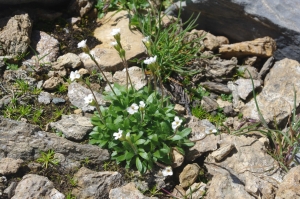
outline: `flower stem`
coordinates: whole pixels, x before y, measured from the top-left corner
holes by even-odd
[[[90,86],[90,85],[83,81],[87,86],[90,90],[93,96],[96,103],[94,104],[96,104],[96,108],[99,114],[100,118],[102,121],[103,123],[104,121],[103,120],[103,116],[98,102],[96,98],[95,94]]]

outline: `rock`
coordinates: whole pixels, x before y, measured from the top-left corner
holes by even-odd
[[[198,164],[194,163],[195,164],[190,164],[186,165],[182,172],[180,173],[179,178],[180,186],[183,186],[181,187],[186,188],[193,184],[196,180],[199,174],[200,168]]]
[[[6,95],[1,99],[0,100],[0,108],[2,108],[6,106],[11,102],[12,96],[10,95]]]
[[[203,30],[198,30],[194,29],[189,33],[187,35],[187,41],[190,42],[198,38],[203,38],[202,42],[206,50],[213,51],[220,47],[220,43],[216,36],[215,36],[210,33]],[[202,47],[200,44],[199,46],[195,46],[193,47],[202,48]]]
[[[290,170],[289,171],[284,177],[283,181],[280,184],[276,193],[276,195],[275,199],[286,199],[291,198],[289,199],[295,198],[295,199],[299,197],[300,193],[299,187],[300,185],[300,180],[299,182],[300,176],[300,166],[296,166]]]
[[[58,40],[46,33],[42,31],[38,31],[36,30],[32,32],[31,40],[31,45],[38,55],[39,56],[34,56],[30,59],[23,62],[24,65],[33,66],[35,66],[37,62],[39,65],[44,64],[48,64],[52,62],[56,61],[59,55],[59,44]]]
[[[147,199],[157,199],[157,197],[149,197],[145,196],[137,189],[136,188],[134,182],[131,182],[121,187],[115,188],[110,190],[109,193],[109,199],[124,199],[128,198],[128,199],[132,198]]]
[[[179,114],[181,115],[185,114],[186,110],[184,106],[183,108],[183,106],[179,104],[175,104],[174,110]]]
[[[3,79],[7,81],[8,82],[15,82],[20,79],[25,81],[25,82],[31,86],[35,84],[36,80],[35,78],[30,77],[26,71],[21,69],[17,69],[19,70],[5,70],[3,75]]]
[[[100,27],[96,28],[94,32],[94,36],[102,43],[90,51],[95,55],[95,58],[100,65],[104,71],[114,72],[123,69],[124,67],[118,53],[110,43],[115,40],[111,34],[112,29],[120,28],[121,42],[123,47],[126,52],[126,59],[128,60],[141,57],[143,55],[145,55],[145,48],[142,42],[144,36],[139,32],[135,30],[129,29],[129,19],[127,11],[121,11],[116,13],[112,12],[107,13],[103,19],[100,20],[106,21]],[[91,71],[94,70],[99,70],[94,63],[87,54],[81,52],[80,56],[85,68]]]
[[[259,70],[258,79],[261,79],[262,80],[266,75],[269,71],[273,65],[274,63],[274,57],[270,57],[264,64],[260,71]]]
[[[276,43],[272,38],[268,37],[263,37],[265,38],[259,38],[252,41],[249,41],[232,44],[222,45],[219,49],[219,53],[220,53],[222,57],[227,58],[236,57],[240,58],[241,57],[251,56],[255,56],[264,58],[273,56],[274,53],[276,49]]]
[[[172,168],[176,168],[180,166],[181,166],[184,161],[184,156],[176,150],[174,148],[172,151],[172,160],[173,158]]]
[[[48,104],[51,102],[52,97],[50,93],[46,92],[43,92],[43,90],[39,95],[38,97],[38,101],[39,103]]]
[[[216,36],[216,37],[218,41],[220,46],[225,44],[229,44],[229,42],[228,38],[227,38],[223,36]]]
[[[213,92],[224,94],[231,94],[231,90],[225,85],[220,83],[212,82],[203,82],[201,83],[200,84],[200,85],[209,90]]]
[[[0,155],[0,159],[7,157],[7,158],[20,159],[30,161],[37,159],[40,155],[40,151],[47,151],[51,149],[56,153],[64,154],[65,157],[71,161],[82,161],[88,158],[91,164],[100,164],[110,158],[108,151],[101,149],[97,146],[86,144],[81,144],[69,141],[52,133],[45,132],[40,130],[38,126],[28,124],[23,122],[15,121],[0,117],[0,144],[1,148]]]
[[[240,98],[244,100],[246,100],[250,93],[251,94],[253,92],[253,88],[251,79],[243,79],[241,78],[237,80],[233,83],[237,88],[237,93]],[[253,80],[254,86],[254,90],[260,87],[261,85],[259,80]]]
[[[191,116],[187,118],[187,127],[192,129],[192,131],[189,138],[191,141],[195,141],[199,139],[202,139],[209,133],[213,130],[217,128],[207,120],[201,120],[194,116]]]
[[[74,12],[77,14],[78,14],[82,17],[88,13],[94,6],[94,1],[92,0],[71,0],[68,8],[69,11]]]
[[[56,62],[52,65],[52,69],[53,68],[57,70],[61,70],[65,68],[70,68],[74,69],[78,68],[82,66],[82,63],[79,56],[73,53],[68,53],[64,55],[59,57]]]
[[[61,153],[55,153],[53,157],[54,159],[59,161],[59,163],[60,169],[66,173],[68,173],[72,171],[76,170],[81,167],[82,162],[76,161],[66,158],[66,156],[65,156]]]
[[[195,183],[191,185],[193,186],[190,186],[186,192],[186,195],[191,198],[198,198],[198,199],[202,198],[202,197],[206,192],[206,184],[202,182],[200,183]]]
[[[30,39],[32,27],[32,24],[28,14],[23,14],[19,15],[15,15],[15,16],[11,18],[6,22],[0,21],[0,24],[6,24],[4,27],[0,25],[0,43],[1,47],[0,52],[0,56],[9,55],[16,56],[23,53],[26,53],[29,45],[30,45]],[[1,19],[3,20],[7,20],[8,19]]]
[[[210,63],[205,66],[205,75],[207,78],[218,79],[225,79],[229,77],[229,76],[233,76],[234,71],[237,66],[237,59],[234,57],[229,60],[223,60],[218,57],[215,57],[208,62]]]
[[[180,186],[178,185],[177,184],[173,190],[172,195],[178,198],[181,198],[186,195],[186,191]]]
[[[74,114],[70,114],[72,115],[62,115],[62,117],[60,121],[50,123],[51,128],[53,128],[63,133],[67,139],[72,140],[81,141],[88,133],[92,131],[93,127],[91,123],[90,118],[85,117]]]
[[[296,100],[297,109],[300,102],[300,82],[298,81],[300,77],[300,66],[299,62],[293,60],[287,59],[283,59],[283,60],[276,62],[265,79],[265,84],[261,92],[257,96],[257,101],[261,112],[268,125],[274,125],[275,119],[278,126],[285,125],[286,120],[288,116],[290,116],[292,109],[294,105],[294,88],[296,93]],[[255,104],[254,99],[251,99],[241,110],[241,114],[242,112],[244,118],[249,118],[259,120],[257,110]]]
[[[54,77],[51,77],[44,82],[43,87],[46,90],[52,91],[56,89],[60,84],[64,83],[63,79],[61,77],[57,77],[53,76]]]
[[[144,87],[147,83],[144,72],[143,71],[141,68],[135,66],[128,68],[128,72],[129,74],[133,85],[136,90],[139,90]],[[113,82],[117,83],[121,85],[126,85],[126,70],[124,69],[121,71],[117,71],[113,76]],[[129,85],[131,84],[129,83],[128,83]]]
[[[50,180],[46,177],[41,176],[34,174],[28,174],[24,176],[23,176],[22,180],[19,182],[15,190],[15,195],[11,198],[14,199],[34,198],[38,198],[53,199],[51,198],[60,199],[65,199],[64,195],[54,188],[53,182],[49,181]]]
[[[4,197],[6,196],[8,198],[12,198],[15,193],[15,190],[17,186],[17,182],[11,182],[11,184],[5,189],[3,193]]]
[[[250,79],[251,79],[251,75],[252,77],[252,79],[257,80],[259,79],[259,76],[256,68],[252,66],[248,65],[243,65],[245,66],[238,66],[238,69],[237,70],[241,73],[243,78]]]
[[[229,144],[227,145],[226,145],[211,153],[211,155],[214,159],[215,158],[216,161],[220,161],[228,155],[231,151],[231,150],[235,148],[233,144]]]
[[[250,56],[243,59],[243,65],[245,65],[254,66],[255,64],[259,59],[257,56]]]
[[[89,74],[89,71],[88,70],[84,68],[80,68],[78,71],[78,73],[82,76]]]
[[[47,75],[48,75],[48,77],[58,76],[61,77],[66,77],[67,73],[66,69],[61,69],[63,70],[53,71],[49,71]]]
[[[11,5],[24,4],[33,2],[45,5],[52,6],[62,5],[70,1],[71,0],[21,0],[23,1],[17,0],[0,0],[0,4],[9,5]]]
[[[52,102],[57,105],[62,104],[64,104],[66,101],[62,98],[54,98],[53,97]]]
[[[198,26],[197,29],[204,29],[216,35],[224,35],[230,40],[239,42],[243,41],[247,41],[262,37],[269,36],[276,40],[278,49],[275,53],[275,59],[278,60],[285,58],[295,59],[295,60],[300,61],[300,21],[298,20],[300,16],[298,10],[300,9],[300,5],[298,0],[285,1],[277,0],[255,1],[251,0],[219,0],[215,1],[193,0],[185,0],[187,1],[174,3],[165,13],[177,16],[180,6],[181,8],[181,14],[185,19],[189,19],[192,15],[195,16],[199,13],[202,13],[197,22]]]
[[[7,178],[4,176],[0,176],[0,195],[2,196],[3,195],[3,191],[7,186]]]
[[[274,198],[276,188],[282,180],[282,174],[278,163],[268,153],[263,143],[252,137],[236,136],[221,133],[219,142],[220,148],[228,147],[233,144],[235,149],[231,149],[230,153],[217,162],[216,158],[211,154],[205,159],[205,165],[208,170],[208,174],[212,177],[210,185],[208,188],[207,198],[254,198],[258,197],[265,198]]]
[[[122,181],[122,176],[120,173],[116,172],[106,171],[100,172],[96,172],[88,169],[84,167],[83,167],[79,169],[79,170],[74,176],[74,177],[77,181],[77,186],[72,190],[72,194],[77,198],[84,199],[89,199],[108,198],[109,191],[112,189],[120,186]]]
[[[78,83],[76,82],[72,82],[68,87],[68,97],[70,101],[72,104],[73,105],[81,109],[85,112],[95,110],[95,107],[90,105],[86,104],[84,100],[84,96],[85,97],[92,93],[91,92],[90,90],[84,87]],[[94,91],[97,101],[100,104],[98,105],[106,106],[107,104],[103,99],[102,95]]]
[[[0,174],[2,175],[6,175],[15,174],[21,166],[21,165],[23,162],[24,161],[20,159],[4,158],[2,159],[0,159]]]
[[[217,104],[216,100],[212,99],[212,98],[207,96],[203,96],[202,100],[201,101],[201,105],[204,110],[208,112],[211,112],[218,109],[218,102]]]
[[[237,115],[238,114],[234,109],[232,104],[227,106],[226,105],[223,109],[223,112],[225,116],[229,117],[233,117]]]

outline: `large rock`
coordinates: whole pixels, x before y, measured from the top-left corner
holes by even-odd
[[[129,17],[127,11],[121,11],[116,13],[114,12],[109,12],[103,19],[103,24],[99,27],[94,30],[94,35],[98,40],[102,42],[99,46],[98,44],[94,49],[91,49],[91,53],[92,53],[99,64],[105,71],[115,72],[115,71],[123,69],[124,67],[118,53],[111,44],[115,39],[111,34],[112,29],[120,28],[121,39],[121,43],[123,47],[126,52],[126,59],[128,60],[140,57],[145,54],[145,48],[142,42],[143,36],[139,31],[129,28]],[[84,64],[85,68],[92,70],[98,70],[95,64],[86,53],[81,53],[79,56]]]
[[[298,109],[300,101],[300,84],[299,80],[300,76],[300,66],[299,62],[292,60],[288,59],[284,59],[275,63],[273,67],[268,74],[265,79],[265,83],[261,93],[257,94],[257,99],[258,105],[263,116],[267,123],[274,126],[275,118],[277,125],[284,125],[293,108],[294,104],[295,95],[294,88],[296,92],[296,105]],[[259,120],[259,118],[254,99],[252,99],[242,108],[241,112],[245,118],[250,118],[254,119]]]
[[[26,174],[22,179],[17,186],[15,191],[15,195],[11,198],[13,199],[17,199],[34,198],[54,199],[65,199],[65,196],[56,189],[54,188],[54,184],[46,177],[41,176],[34,174]]]
[[[182,16],[187,19],[193,14],[202,12],[198,20],[198,29],[203,29],[210,32],[215,35],[222,35],[227,37],[231,41],[247,41],[262,37],[269,36],[276,40],[277,46],[279,50],[275,52],[275,58],[280,59],[286,57],[300,61],[300,20],[298,20],[300,17],[299,11],[300,5],[298,0],[283,1],[281,0],[266,0],[262,1],[244,0],[217,0],[213,1],[205,0],[187,0],[182,3],[183,11]],[[168,9],[167,13],[177,15],[180,6],[180,2],[177,2]]]
[[[0,117],[0,144],[1,148],[0,155],[0,159],[7,157],[8,158],[27,160],[28,161],[36,159],[40,156],[40,151],[47,151],[51,149],[56,153],[60,153],[64,155],[66,159],[72,161],[76,161],[80,162],[88,158],[90,162],[95,164],[99,164],[109,159],[109,154],[107,150],[100,149],[98,146],[96,146],[85,144],[81,144],[69,141],[52,133],[45,132],[40,130],[38,126],[28,124],[23,122],[15,121]]]
[[[32,28],[32,24],[28,14],[22,14],[20,15],[16,15],[8,20],[6,19],[1,19],[0,22],[0,47],[1,45],[0,52],[0,56],[8,55],[12,55],[15,56],[24,53],[26,53],[27,49],[30,44],[30,39]]]
[[[285,176],[283,182],[280,184],[276,193],[276,199],[278,199],[299,198],[300,194],[300,188],[299,190],[300,184],[300,166],[299,166],[292,168]]]
[[[76,198],[85,199],[104,199],[108,198],[109,192],[112,189],[118,187],[122,184],[122,176],[120,173],[116,172],[109,171],[97,172],[90,170],[84,167],[82,167],[74,176],[74,177],[77,181],[77,187],[72,190],[72,194],[76,196]]]
[[[212,176],[206,197],[209,198],[231,198],[235,199],[244,198],[264,198],[273,199],[275,195],[275,192],[279,184],[282,180],[282,174],[278,163],[268,154],[263,141],[255,139],[251,137],[239,136],[240,137],[224,134],[217,136],[220,137],[219,144],[220,148],[218,152],[226,148],[229,149],[220,159],[215,152],[210,154],[205,160],[205,165],[208,171],[208,175]]]

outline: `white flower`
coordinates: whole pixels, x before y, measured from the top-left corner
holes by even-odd
[[[144,59],[144,63],[148,65],[156,62],[157,56],[155,55],[154,57],[150,57],[145,60]]]
[[[92,94],[90,94],[84,98],[84,100],[86,104],[90,104],[93,100],[94,99]]]
[[[79,79],[80,77],[80,75],[78,71],[76,70],[75,72],[71,71],[70,76],[70,80],[73,81],[76,79]]]
[[[212,132],[213,133],[217,133],[218,132],[217,129],[213,129]]]
[[[86,42],[88,40],[82,40],[82,41],[78,43],[78,48],[86,48],[87,47]]]
[[[129,107],[127,108],[127,112],[132,115],[133,114],[137,112],[138,112],[139,106],[135,103],[134,103]]]
[[[113,36],[120,34],[120,28],[114,28],[116,29],[112,29],[111,34]]]
[[[113,139],[117,140],[122,137],[123,130],[118,129],[118,132],[113,133],[113,135],[115,138]]]
[[[145,103],[142,101],[139,102],[139,106],[142,110],[145,106]]]
[[[115,41],[110,43],[112,44],[110,45],[115,46],[119,44]]]
[[[146,38],[145,36],[142,40],[144,43],[149,42],[150,37],[148,35]]]
[[[168,167],[164,167],[166,168],[162,170],[162,172],[163,176],[170,176],[168,175],[172,176],[173,174],[173,172],[171,166],[166,166]]]
[[[173,130],[175,130],[181,125],[182,121],[182,119],[181,121],[177,115],[174,119],[173,123],[172,121],[172,126]]]

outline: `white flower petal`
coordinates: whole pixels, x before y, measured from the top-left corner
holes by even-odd
[[[116,34],[120,34],[120,28],[114,28],[116,29],[112,29],[111,34],[113,36],[118,35]]]
[[[110,43],[112,44],[110,45],[115,46],[119,44],[115,41]]]
[[[166,168],[162,170],[163,177],[164,176],[172,176],[173,174],[172,168],[169,166],[166,167]]]
[[[144,63],[148,65],[156,62],[157,56],[155,55],[154,57],[150,57],[145,60],[144,59]]]
[[[75,72],[71,71],[70,76],[70,80],[73,81],[76,79],[79,79],[80,77],[80,75],[78,71],[76,70]]]
[[[82,41],[78,43],[78,48],[86,48],[87,47],[86,42],[88,40],[82,40]]]

